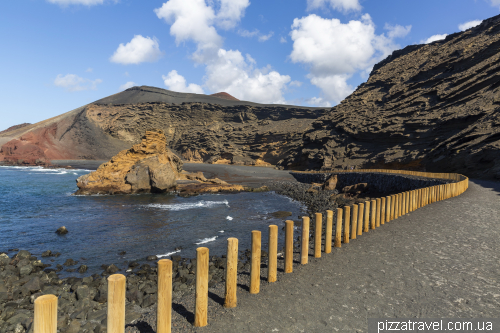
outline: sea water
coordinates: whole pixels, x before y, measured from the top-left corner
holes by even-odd
[[[78,265],[64,268],[77,268],[83,264],[90,268],[85,275],[102,272],[101,264],[115,264],[124,272],[129,262],[134,261],[144,262],[147,256],[156,255],[160,258],[169,258],[174,253],[186,258],[195,258],[196,248],[201,246],[208,247],[210,255],[224,255],[227,249],[227,237],[238,237],[240,250],[251,249],[251,230],[262,231],[262,249],[267,251],[268,226],[275,223],[279,228],[279,247],[283,246],[284,236],[282,229],[285,219],[274,218],[270,213],[277,211],[288,211],[293,213],[288,219],[297,220],[305,211],[303,205],[286,197],[271,192],[226,194],[208,194],[185,198],[170,194],[116,195],[76,196],[71,194],[77,190],[76,179],[91,170],[47,169],[36,167],[18,167],[0,166],[0,251],[18,248],[29,251],[53,268],[71,258],[78,261]],[[41,258],[41,253],[47,250],[62,253],[60,257]],[[65,226],[70,232],[65,235],[58,235],[54,232],[61,226]],[[62,271],[63,276],[79,274]]]

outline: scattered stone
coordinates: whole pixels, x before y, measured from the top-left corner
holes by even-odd
[[[155,255],[151,255],[147,257],[146,260],[151,261],[157,260],[159,258]]]
[[[78,272],[82,274],[86,272],[88,268],[88,266],[86,265],[82,265],[78,268]]]
[[[322,189],[325,190],[335,190],[338,180],[338,179],[337,175],[332,175],[331,177],[327,179],[325,183],[322,185]]]
[[[117,267],[113,264],[109,266],[105,269],[106,273],[110,274],[114,274],[118,271],[119,271],[118,267]]]
[[[63,265],[66,266],[72,266],[77,264],[79,262],[74,260],[70,258],[68,259],[67,259]]]
[[[41,254],[42,257],[47,257],[52,256],[52,252],[49,250],[46,251]]]
[[[68,233],[68,231],[65,226],[61,226],[63,227],[59,227],[56,231],[57,234],[60,235],[64,235]]]
[[[126,251],[122,251],[117,254],[119,255],[125,255],[126,253]]]
[[[275,211],[277,212],[270,213],[270,215],[276,218],[285,218],[289,216],[292,216],[292,212],[286,211]]]

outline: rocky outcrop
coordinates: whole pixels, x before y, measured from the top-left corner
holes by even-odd
[[[104,163],[94,172],[82,176],[77,179],[77,185],[79,189],[75,194],[122,194],[146,192],[163,192],[175,190],[176,184],[176,180],[182,170],[182,163],[180,159],[167,148],[165,134],[160,130],[151,130],[146,132],[141,141],[130,149],[121,151],[108,162]]]
[[[464,32],[449,35],[443,40],[424,45],[413,45],[397,51],[374,67],[367,82],[359,86],[356,91],[325,115],[312,124],[313,128],[305,132],[303,147],[288,157],[281,165],[286,168],[305,169],[344,169],[349,167],[403,169],[461,173],[471,177],[488,178],[500,177],[500,16],[496,16]]]

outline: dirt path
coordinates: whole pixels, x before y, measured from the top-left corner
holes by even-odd
[[[270,285],[256,296],[243,292],[239,293],[238,306],[219,318],[196,332],[367,332],[367,318],[460,318],[500,318],[500,227],[500,182],[471,181],[469,189],[460,196],[427,206],[362,235],[319,259],[310,258],[310,264],[301,267],[295,264],[293,273],[284,275],[277,283]]]

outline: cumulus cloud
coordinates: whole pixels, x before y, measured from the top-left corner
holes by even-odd
[[[280,74],[268,66],[260,69],[254,67],[255,63],[250,61],[242,55],[240,51],[236,50],[231,50],[219,49],[215,58],[211,59],[206,68],[206,85],[210,90],[215,92],[224,91],[240,99],[262,103],[285,103],[283,96],[283,91],[291,80],[290,76]]]
[[[244,11],[250,4],[249,0],[220,0],[220,9],[216,16],[216,25],[221,28],[227,30],[233,28],[241,19],[244,15]]]
[[[84,5],[88,6],[99,5],[104,3],[104,0],[46,0],[50,3],[57,4],[62,6],[75,5]]]
[[[448,34],[438,34],[430,37],[425,40],[421,40],[420,43],[423,44],[428,44],[433,42],[436,41],[440,40],[445,39]]]
[[[286,38],[282,37],[280,39],[280,43],[287,43],[287,42]]]
[[[384,27],[385,30],[388,30],[388,36],[390,39],[397,38],[401,38],[406,36],[411,30],[412,26],[410,25],[404,27],[400,25],[391,25],[387,23],[386,23]]]
[[[491,0],[491,5],[494,6],[500,6],[500,0]]]
[[[215,26],[225,29],[234,28],[244,14],[244,11],[249,4],[247,0],[188,0],[169,0],[163,4],[161,8],[155,9],[156,16],[170,24],[170,34],[175,37],[177,45],[185,41],[193,41],[197,46],[197,51],[192,55],[192,59],[197,63],[205,65],[206,74],[204,78],[204,86],[213,92],[225,91],[241,99],[264,103],[284,103],[283,92],[291,80],[289,76],[280,74],[269,67],[257,68],[255,60],[249,55],[243,56],[239,50],[227,50],[222,47],[223,40],[216,30]],[[178,74],[170,72],[168,76],[164,77],[165,83],[171,90],[188,89],[191,85],[187,86],[183,77]],[[239,34],[246,37],[261,36],[258,30],[251,31],[239,30]],[[272,35],[265,35],[264,39],[269,39]]]
[[[335,10],[344,12],[353,11],[358,11],[362,8],[358,0],[307,0],[307,10],[311,10],[319,8],[326,8],[329,6]]]
[[[482,20],[472,20],[474,21],[469,21],[458,25],[458,28],[462,31],[464,31],[476,26],[482,23]],[[498,0],[498,1],[500,5],[500,0]]]
[[[61,74],[59,74],[54,81],[55,86],[61,87],[66,89],[66,90],[71,92],[89,90],[93,90],[97,89],[97,85],[103,81],[100,79],[93,80],[82,78],[74,74],[68,74],[64,76]]]
[[[325,107],[330,107],[332,106],[330,102],[321,97],[313,97],[311,98],[306,100],[306,103],[312,106]]]
[[[289,85],[294,87],[298,87],[302,86],[302,82],[295,80],[291,82],[290,83]]]
[[[127,82],[119,87],[119,91],[122,91],[132,87],[135,86],[135,83],[131,81],[130,81],[128,82]]]
[[[161,57],[162,53],[159,48],[159,44],[157,38],[144,37],[140,35],[135,35],[129,43],[125,44],[120,44],[114,54],[110,57],[110,61],[117,63],[124,64],[138,64],[144,62],[155,62]]]
[[[191,83],[188,85],[186,85],[186,79],[175,70],[171,70],[166,77],[164,74],[162,77],[164,81],[165,86],[170,90],[178,92],[204,94],[202,87],[196,84]]]
[[[346,82],[355,72],[361,71],[361,73],[369,72],[375,63],[383,59],[400,46],[394,43],[394,38],[402,37],[409,33],[412,26],[386,25],[387,34],[375,35],[375,26],[369,14],[364,14],[360,20],[352,20],[345,24],[336,19],[325,19],[314,14],[299,19],[295,18],[290,35],[293,41],[293,49],[289,58],[295,63],[304,63],[310,67],[310,72],[308,76],[311,82],[322,90],[322,98],[337,103],[351,93],[355,89]]]
[[[266,35],[262,35],[258,37],[259,42],[263,42],[268,40],[273,36],[274,32],[272,30],[270,33]]]
[[[90,67],[85,71],[88,72],[93,72],[93,68],[90,68]]]

